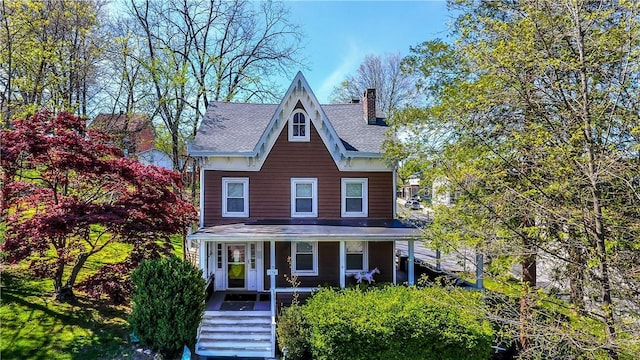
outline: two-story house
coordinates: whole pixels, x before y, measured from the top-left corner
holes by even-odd
[[[343,287],[355,283],[354,274],[379,269],[373,278],[377,282],[397,283],[400,277],[396,266],[395,241],[412,241],[419,236],[415,227],[395,219],[396,199],[395,168],[382,157],[382,146],[388,126],[375,114],[375,89],[368,89],[360,103],[320,105],[302,74],[298,72],[280,104],[214,103],[209,106],[196,137],[189,147],[189,154],[201,163],[200,219],[199,230],[188,237],[199,249],[199,264],[215,293],[202,322],[196,353],[207,356],[244,356],[273,357],[276,349],[275,336],[276,307],[290,300],[292,291],[311,292],[320,286]],[[295,289],[287,279],[297,276],[299,284]],[[235,311],[225,311],[225,301],[240,307],[226,307]],[[401,276],[412,284],[413,273]]]

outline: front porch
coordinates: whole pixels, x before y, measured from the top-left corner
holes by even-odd
[[[397,283],[407,281],[413,285],[413,272],[411,267],[406,275],[397,268],[395,241],[412,241],[420,236],[415,226],[394,220],[388,221],[355,220],[349,221],[265,221],[220,225],[202,229],[188,237],[192,241],[196,241],[200,251],[199,262],[211,295],[206,304],[206,310],[198,337],[197,354],[203,356],[274,357],[276,352],[275,332],[276,318],[282,306],[289,306],[295,291],[303,300],[320,286],[346,287],[356,283],[355,275],[376,270],[375,283]],[[297,283],[294,287],[291,280],[294,276]],[[408,260],[413,263],[412,251]]]
[[[208,300],[204,311],[270,311],[270,293],[266,292],[248,292],[226,291],[216,291]]]

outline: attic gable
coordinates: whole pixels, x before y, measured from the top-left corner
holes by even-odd
[[[214,104],[207,113],[198,134],[189,147],[190,155],[203,158],[206,167],[224,170],[240,170],[259,171],[281,132],[298,109],[303,109],[310,122],[314,126],[337,167],[343,171],[387,171],[392,170],[382,161],[381,148],[387,126],[375,125],[367,125],[362,119],[362,106],[349,104],[333,105],[321,105],[302,74],[298,72],[280,103],[276,105],[254,104]],[[332,121],[343,131],[339,135]],[[236,158],[244,158],[244,163],[239,162]],[[331,113],[333,118],[327,117],[327,112]],[[243,132],[243,136],[239,137],[238,131]]]

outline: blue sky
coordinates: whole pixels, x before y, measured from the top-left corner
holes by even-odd
[[[452,20],[444,0],[438,1],[312,1],[299,0],[286,2],[291,11],[292,20],[300,24],[305,35],[303,55],[307,58],[309,69],[301,69],[320,103],[329,103],[331,91],[348,75],[354,74],[366,55],[371,54],[382,56],[387,53],[400,53],[407,56],[410,47],[425,41],[440,38],[444,40],[447,36],[447,28]],[[285,81],[285,87],[289,85],[290,79]]]

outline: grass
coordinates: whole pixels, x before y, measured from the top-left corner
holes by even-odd
[[[16,265],[3,265],[1,281],[0,332],[0,355],[2,359],[123,359],[134,357],[129,342],[129,331],[127,319],[130,310],[129,306],[115,306],[103,300],[91,299],[76,291],[77,301],[72,303],[62,303],[54,300],[52,279],[32,279],[25,263]],[[118,244],[109,250],[95,254],[93,258],[89,258],[86,268],[80,273],[79,278],[84,278],[104,264],[122,260],[126,255],[127,248]],[[181,236],[176,236],[171,239],[177,256],[182,257]]]

